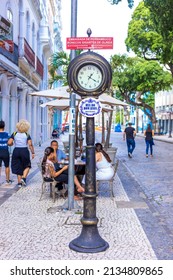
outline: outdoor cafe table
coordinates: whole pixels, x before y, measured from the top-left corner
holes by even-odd
[[[85,162],[81,160],[80,161],[76,160],[75,161],[74,165],[75,167],[75,174],[78,175],[84,175],[85,173],[85,168],[86,162]],[[69,163],[69,161],[67,160],[63,160],[65,161],[61,161],[59,162],[60,166],[68,165]]]

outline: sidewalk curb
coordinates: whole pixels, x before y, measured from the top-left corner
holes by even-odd
[[[166,139],[160,139],[154,136],[153,139],[156,141],[165,142],[166,143],[173,144],[173,141],[170,141]],[[145,138],[145,136],[144,135],[136,134],[137,137]],[[171,137],[171,139],[172,139],[172,138]]]

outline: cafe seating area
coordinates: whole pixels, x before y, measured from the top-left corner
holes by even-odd
[[[53,179],[55,178],[50,178],[47,180],[43,177],[41,165],[41,159],[37,164],[42,176],[41,191],[40,201],[41,200],[42,200],[44,195],[45,199],[48,192],[50,196],[52,199],[54,203],[57,196],[58,197],[65,197],[64,195],[67,190],[68,186],[64,184],[63,185],[63,189],[59,191],[57,187],[55,187],[58,182]],[[110,157],[114,171],[114,174],[111,180],[102,180],[96,182],[96,190],[100,195],[103,191],[103,189],[99,187],[104,183],[104,189],[105,191],[110,193],[110,197],[112,198],[114,197],[113,188],[113,183],[117,170],[119,162],[116,158],[117,147],[111,147],[107,148],[105,147],[104,149]],[[74,163],[75,173],[78,178],[78,179],[81,183],[84,175],[85,175],[86,155],[86,146],[82,146],[82,148],[80,147],[76,147],[75,150],[75,159]],[[69,141],[62,141],[61,144],[61,148],[65,153],[67,157],[68,158],[58,163],[60,163],[60,167],[62,167],[69,164]]]

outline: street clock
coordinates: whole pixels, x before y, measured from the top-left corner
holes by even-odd
[[[83,97],[90,96],[98,96],[110,88],[112,77],[112,72],[111,67],[107,60],[102,56],[94,52],[90,51],[83,53],[73,59],[70,63],[68,67],[67,76],[68,83],[71,90]]]

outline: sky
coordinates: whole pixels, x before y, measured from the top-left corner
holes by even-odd
[[[112,5],[106,0],[78,0],[77,17],[77,37],[88,37],[86,32],[88,28],[91,28],[93,37],[114,37],[114,46],[113,50],[93,50],[109,59],[110,55],[127,53],[125,44],[124,42],[127,36],[128,24],[131,19],[131,16],[135,8],[141,0],[134,0],[134,6],[131,10],[128,6],[127,0],[123,0],[117,5]],[[62,0],[62,8],[61,12],[62,20],[62,34],[63,48],[66,52],[66,38],[71,36],[71,0]]]

